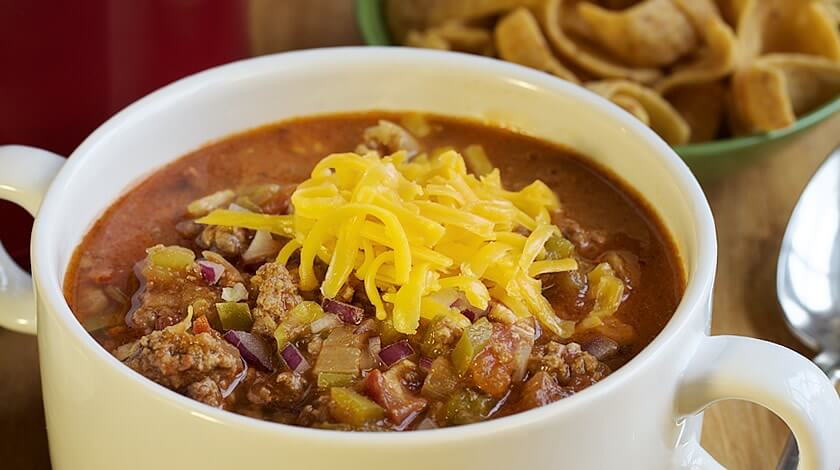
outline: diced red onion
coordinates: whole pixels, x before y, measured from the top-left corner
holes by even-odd
[[[477,317],[477,316],[473,311],[469,310],[462,310],[461,312],[464,316],[468,318],[470,322],[474,323],[476,321]]]
[[[251,364],[265,371],[269,372],[273,371],[274,367],[273,362],[271,358],[272,352],[263,340],[258,336],[243,331],[233,330],[229,330],[223,336],[224,339],[236,347],[240,352],[243,358]]]
[[[337,327],[342,325],[342,321],[335,315],[331,314],[327,314],[322,317],[314,321],[310,324],[310,328],[313,333],[318,333],[325,330],[331,330]]]
[[[324,311],[332,313],[338,316],[345,323],[357,325],[361,323],[364,317],[364,309],[350,304],[332,299],[325,298],[322,302],[322,307]]]
[[[308,370],[310,366],[309,364],[299,350],[294,345],[290,344],[281,351],[281,356],[289,368],[296,374],[300,374]]]
[[[618,352],[619,344],[610,338],[603,336],[597,336],[591,341],[583,345],[582,349],[590,354],[600,361],[608,359],[614,356]]]
[[[420,357],[419,363],[419,367],[423,370],[428,372],[431,368],[433,360],[432,358],[423,356],[425,357]]]
[[[483,310],[473,306],[464,298],[457,298],[450,306],[457,309],[472,322],[474,322],[480,318],[488,314],[488,312],[490,307],[489,303],[487,309]]]
[[[269,231],[262,230],[258,230],[248,247],[241,257],[244,263],[249,263],[261,260],[277,254],[281,247],[281,242],[274,240]]]
[[[387,367],[389,367],[414,354],[414,350],[413,349],[406,339],[383,347],[378,356]]]
[[[136,327],[136,325],[133,320],[133,317],[136,310],[135,309],[131,309],[126,313],[125,318],[124,316],[126,326],[127,326],[132,329]]]
[[[197,261],[202,276],[208,284],[215,285],[221,278],[225,270],[224,266],[220,264],[205,260],[202,259]]]
[[[142,303],[142,299],[145,292],[147,283],[145,275],[143,275],[143,268],[145,264],[145,261],[137,261],[133,267],[133,271],[136,277],[139,281],[139,285],[137,291],[131,296],[131,306],[125,316],[125,322],[128,327],[133,329],[137,326],[133,318],[135,313]]]

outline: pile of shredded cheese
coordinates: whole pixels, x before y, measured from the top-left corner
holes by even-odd
[[[286,264],[294,253],[300,250],[300,289],[320,291],[325,297],[334,298],[353,275],[363,283],[368,298],[375,307],[377,318],[390,320],[397,331],[408,334],[416,333],[421,317],[432,319],[441,314],[452,314],[450,303],[437,293],[459,290],[473,306],[484,310],[492,299],[505,305],[519,317],[533,316],[555,334],[565,338],[573,334],[575,323],[559,319],[543,294],[539,274],[578,269],[574,258],[546,259],[544,245],[552,236],[561,236],[549,213],[560,206],[555,194],[539,180],[517,192],[504,189],[497,168],[480,177],[468,173],[463,157],[452,150],[431,156],[423,154],[409,160],[403,151],[381,158],[376,152],[363,155],[352,153],[333,154],[323,159],[292,195],[294,213],[285,217],[218,210],[197,222],[266,230],[291,238],[278,253],[277,261]],[[314,266],[317,258],[328,266],[323,282],[316,277]]]

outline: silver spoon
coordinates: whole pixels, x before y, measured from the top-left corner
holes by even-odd
[[[808,184],[800,198],[788,223],[779,257],[777,271],[777,295],[789,328],[806,345],[819,352],[813,360],[836,384],[840,381],[840,148],[836,148],[829,156]],[[798,450],[792,435],[788,441],[776,470],[795,470],[798,464]]]

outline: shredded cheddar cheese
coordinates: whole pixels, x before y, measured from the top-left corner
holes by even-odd
[[[333,154],[323,159],[292,195],[293,215],[278,216],[216,210],[197,222],[265,230],[290,238],[277,255],[277,262],[287,264],[295,252],[300,251],[300,289],[320,291],[325,297],[334,298],[352,275],[361,281],[379,320],[389,320],[397,331],[408,334],[416,333],[421,318],[451,315],[459,321],[467,320],[448,304],[446,292],[456,292],[477,308],[487,308],[491,300],[502,303],[518,317],[533,316],[559,337],[568,337],[574,332],[575,322],[560,320],[543,294],[539,275],[578,269],[575,258],[547,259],[544,247],[549,238],[561,236],[557,227],[551,223],[550,213],[560,207],[555,194],[539,180],[517,192],[504,189],[498,169],[486,166],[490,163],[478,150],[470,149],[471,159],[482,161],[482,177],[469,173],[463,157],[451,149],[434,155],[421,154],[410,160],[403,151],[381,158],[376,152],[363,155],[351,153]],[[317,258],[328,266],[323,280],[317,279],[314,267]],[[594,282],[610,282],[608,278],[596,273]],[[597,299],[606,306],[610,298]],[[622,295],[613,288],[610,296]],[[599,314],[609,313],[605,307]]]

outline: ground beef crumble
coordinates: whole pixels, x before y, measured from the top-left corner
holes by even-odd
[[[306,395],[309,385],[306,379],[300,375],[287,371],[266,375],[261,375],[254,379],[248,390],[247,397],[250,402],[258,405],[279,407],[292,405],[301,401]]]
[[[202,248],[211,250],[231,259],[240,256],[247,249],[249,240],[249,234],[247,230],[236,227],[227,227],[210,225],[205,227],[195,240],[196,244]]]
[[[319,396],[310,403],[303,407],[296,420],[296,424],[300,426],[311,426],[317,423],[326,423],[331,421],[329,409],[330,398],[328,394],[324,394]]]
[[[131,368],[159,384],[187,395],[213,406],[220,406],[222,397],[238,379],[245,367],[239,351],[214,332],[195,334],[183,330],[183,325],[178,324],[149,334],[134,342],[121,346],[114,352],[115,356]]]
[[[258,293],[255,307],[252,312],[254,322],[251,332],[259,334],[268,338],[272,338],[278,324],[288,316],[288,311],[298,304],[302,302],[296,285],[288,270],[282,264],[272,262],[262,265],[250,280],[252,289]]]
[[[142,330],[145,334],[171,326],[181,321],[186,314],[188,307],[192,305],[196,317],[214,314],[214,304],[220,300],[220,290],[210,286],[202,279],[196,265],[191,266],[185,274],[175,274],[167,276],[156,276],[150,272],[151,268],[148,261],[144,261],[140,270],[139,276],[144,286],[137,292],[132,300],[135,308],[129,312],[131,323],[134,327]]]
[[[551,374],[561,386],[568,387],[569,391],[576,392],[606,377],[610,372],[610,368],[588,352],[583,351],[577,343],[563,344],[555,341],[551,341],[545,344],[535,347],[530,360],[529,367],[532,372],[543,371]]]

